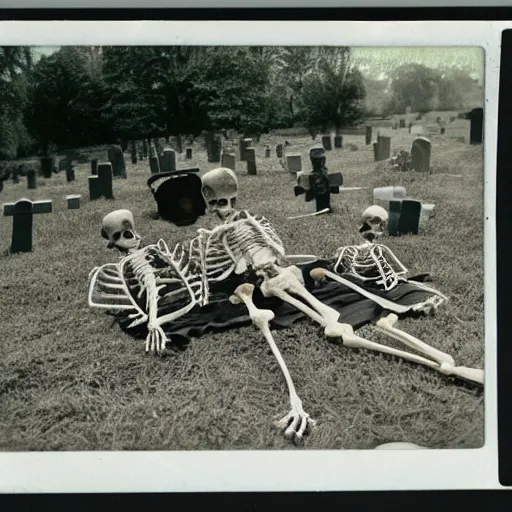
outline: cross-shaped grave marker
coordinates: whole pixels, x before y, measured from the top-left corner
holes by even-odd
[[[13,216],[12,242],[10,251],[13,253],[22,252],[32,252],[33,227],[33,215],[41,213],[52,213],[52,200],[43,200],[33,202],[25,198],[23,198],[14,203],[5,203],[3,209],[3,216]]]

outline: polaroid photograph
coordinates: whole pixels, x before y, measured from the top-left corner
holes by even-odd
[[[185,22],[1,21],[0,26],[0,338],[0,482],[5,492],[202,491],[340,490],[487,488],[495,485],[496,435],[494,212],[499,22]]]

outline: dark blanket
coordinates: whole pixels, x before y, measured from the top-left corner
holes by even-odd
[[[232,304],[229,300],[237,286],[247,281],[247,276],[233,276],[210,289],[210,303],[202,307],[196,307],[188,313],[170,324],[163,326],[168,338],[179,344],[188,342],[191,337],[198,337],[211,332],[218,332],[249,325],[251,321],[245,304]],[[340,313],[339,322],[350,324],[355,330],[376,320],[382,312],[382,308],[371,300],[360,295],[346,286],[332,281],[317,283],[310,277],[309,272],[314,268],[322,267],[332,269],[331,262],[323,260],[305,265],[297,265],[302,270],[306,288],[323,303],[332,307]],[[420,304],[432,297],[433,293],[414,286],[416,282],[424,281],[428,275],[423,274],[408,279],[408,282],[402,283],[389,292],[384,292],[375,286],[365,285],[364,289],[402,305],[413,305]],[[306,318],[305,314],[288,304],[275,297],[265,298],[257,286],[252,297],[257,308],[273,310],[275,318],[271,323],[271,328],[276,329],[288,328],[298,321]],[[145,325],[127,330],[126,315],[119,318],[121,327],[136,336],[145,337],[147,333]],[[361,286],[360,282],[352,277],[351,281]],[[177,305],[173,304],[171,309],[176,310]],[[162,311],[163,315],[170,311]],[[345,274],[343,278],[350,279]]]

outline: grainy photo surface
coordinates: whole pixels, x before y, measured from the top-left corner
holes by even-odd
[[[209,46],[27,47],[1,46],[0,51],[0,335],[0,449],[4,451],[344,449],[405,448],[479,448],[484,441],[483,105],[484,52],[473,47],[287,47]]]

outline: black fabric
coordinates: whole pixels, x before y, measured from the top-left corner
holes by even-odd
[[[238,285],[252,281],[249,275],[232,276],[218,285],[210,288],[210,303],[202,307],[197,306],[180,318],[170,324],[163,326],[168,337],[179,346],[187,344],[191,337],[201,337],[208,333],[219,332],[250,325],[251,321],[246,306],[242,304],[233,304],[228,300]],[[349,324],[356,329],[375,321],[382,312],[382,308],[371,300],[364,297],[342,284],[331,281],[316,283],[309,274],[312,269],[320,267],[332,270],[332,263],[323,259],[313,263],[298,266],[302,271],[306,288],[323,303],[332,307],[340,313],[339,322]],[[292,306],[274,297],[265,298],[257,286],[252,297],[257,308],[273,310],[275,316],[270,328],[277,329],[289,328],[298,321],[306,319],[306,315]],[[432,293],[417,287],[414,283],[426,280],[429,275],[423,274],[411,278],[406,282],[400,284],[389,292],[385,292],[374,286],[365,285],[364,289],[402,305],[413,305],[422,303],[431,297]],[[141,326],[135,329],[126,329],[129,322],[125,317],[120,317],[120,326],[135,336],[145,337],[147,333],[146,326]],[[159,311],[162,315],[186,305],[173,303]],[[343,277],[361,285],[356,279],[344,275]]]

